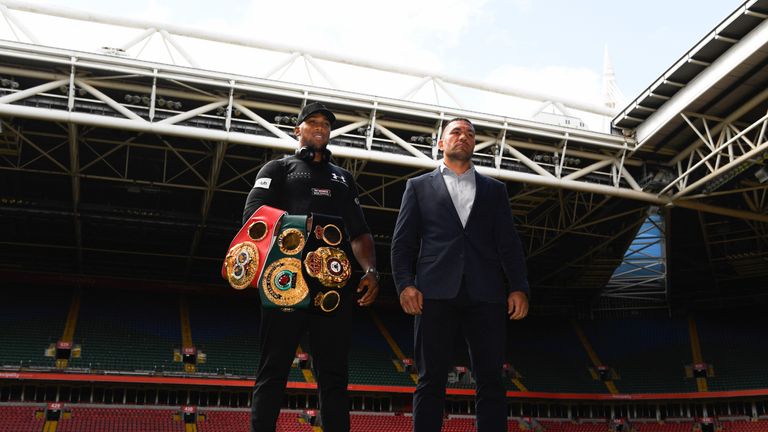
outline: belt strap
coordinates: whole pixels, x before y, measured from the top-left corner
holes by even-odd
[[[348,255],[351,251],[342,218],[318,213],[312,213],[312,226],[309,233],[305,250],[302,256],[304,277],[308,285],[312,302],[312,310],[326,314],[335,312],[342,303],[342,298],[346,293],[345,287],[351,275],[351,266]]]
[[[301,271],[301,255],[306,243],[307,235],[307,216],[291,215],[284,215],[281,225],[267,257],[264,270],[259,281],[259,290],[263,308],[281,308],[285,310],[291,310],[295,308],[307,308],[309,304],[308,288]]]
[[[269,206],[261,206],[254,213],[235,236],[230,245],[221,270],[221,275],[234,288],[239,290],[247,288],[248,286],[257,287],[259,279],[264,268],[265,259],[272,245],[275,230],[279,225],[286,212]]]

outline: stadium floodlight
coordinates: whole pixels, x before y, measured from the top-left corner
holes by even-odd
[[[0,86],[13,89],[18,89],[20,84],[16,81],[12,79],[6,78],[0,78]]]
[[[413,135],[415,136],[411,136],[410,141],[414,143],[424,144],[431,145],[433,144],[433,138],[430,136],[419,136]]]
[[[754,175],[761,184],[763,184],[768,183],[768,166],[764,166],[758,170],[754,173]]]

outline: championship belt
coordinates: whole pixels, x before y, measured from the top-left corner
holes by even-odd
[[[301,257],[306,243],[307,231],[307,216],[285,215],[265,262],[264,269],[259,280],[259,290],[263,308],[280,308],[286,311],[290,311],[296,308],[307,308],[309,304],[309,291],[301,270]]]
[[[221,272],[223,278],[227,280],[232,287],[239,290],[245,289],[249,286],[256,288],[264,267],[265,259],[271,247],[275,230],[280,224],[281,220],[287,212],[267,206],[260,206],[239,231],[231,243],[224,261]]]
[[[302,257],[304,277],[309,288],[312,309],[324,313],[334,312],[342,303],[342,298],[345,292],[344,288],[351,275],[351,266],[348,256],[350,245],[344,231],[344,226],[342,218],[316,213],[312,213],[312,226],[309,232],[306,246]]]

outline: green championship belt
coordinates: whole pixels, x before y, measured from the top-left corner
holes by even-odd
[[[312,226],[308,234],[305,250],[302,256],[304,277],[309,288],[312,310],[326,314],[336,311],[349,293],[344,289],[351,275],[351,265],[348,257],[351,251],[350,244],[346,236],[342,218],[316,213],[312,213]]]
[[[310,303],[308,287],[302,274],[302,266],[301,259],[307,236],[307,216],[285,215],[279,229],[275,231],[276,238],[266,259],[263,272],[259,281],[259,290],[263,308],[280,308],[286,311],[290,311],[297,308],[307,308]]]

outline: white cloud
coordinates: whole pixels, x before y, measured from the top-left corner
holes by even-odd
[[[162,6],[158,0],[150,0],[148,6],[140,16],[144,19],[157,22],[169,22],[172,15],[172,11],[168,7]]]
[[[602,103],[601,87],[603,78],[595,71],[587,68],[576,68],[561,66],[550,66],[539,68],[529,68],[510,65],[506,65],[497,68],[490,72],[487,77],[488,81],[502,86],[525,89],[566,99],[577,100],[586,103],[598,104]]]
[[[123,16],[158,22],[168,22],[206,32],[294,48],[298,51],[326,53],[338,59],[389,65],[401,68],[454,76],[453,67],[467,59],[466,42],[482,28],[480,44],[472,47],[480,52],[490,45],[512,45],[510,32],[495,23],[502,18],[491,14],[487,0],[393,0],[389,3],[363,7],[353,0],[340,0],[322,4],[301,0],[294,1],[289,8],[279,9],[280,4],[251,0],[248,7],[240,7],[238,15],[215,13],[203,16],[193,12],[184,23],[158,0],[153,0],[138,7],[143,16],[127,15]],[[464,73],[474,71],[475,80],[505,88],[518,88],[551,95],[556,99],[576,100],[591,104],[600,104],[601,84],[599,74],[586,68],[553,67],[531,68],[509,65],[499,67],[486,74],[470,66]],[[289,53],[247,48],[178,36],[173,39],[195,58],[200,68],[251,76],[262,76],[289,57]],[[540,103],[487,92],[477,92],[451,85],[444,90],[430,82],[411,95],[411,99],[426,103],[462,107],[466,109],[527,119]],[[36,16],[34,29],[46,29],[42,44],[93,51],[102,46],[118,47],[137,37],[143,30],[80,22],[74,33],[70,22]],[[374,95],[400,98],[422,80],[418,77],[392,74],[320,60],[314,59],[340,89]],[[291,70],[273,75],[272,79],[308,83],[307,70],[312,75],[314,85],[324,87],[332,85],[299,58]],[[158,33],[146,45],[142,42],[128,51],[132,58],[142,49],[141,59],[169,63],[168,49]],[[176,61],[183,66],[187,64],[171,46]],[[515,6],[521,8],[531,7],[526,1],[518,1]]]
[[[440,57],[440,51],[457,44],[475,16],[480,13],[487,0],[426,0],[417,2],[410,0],[393,0],[386,2],[363,4],[354,0],[340,0],[327,3],[318,3],[307,0],[296,0],[287,12],[265,9],[263,2],[253,1],[242,22],[237,25],[255,39],[268,40],[312,50],[320,50],[342,56],[365,59],[382,63],[404,65],[421,69],[442,69],[443,63]]]
[[[511,5],[517,9],[519,11],[525,13],[529,13],[531,10],[532,4],[531,0],[514,0],[510,1]]]

